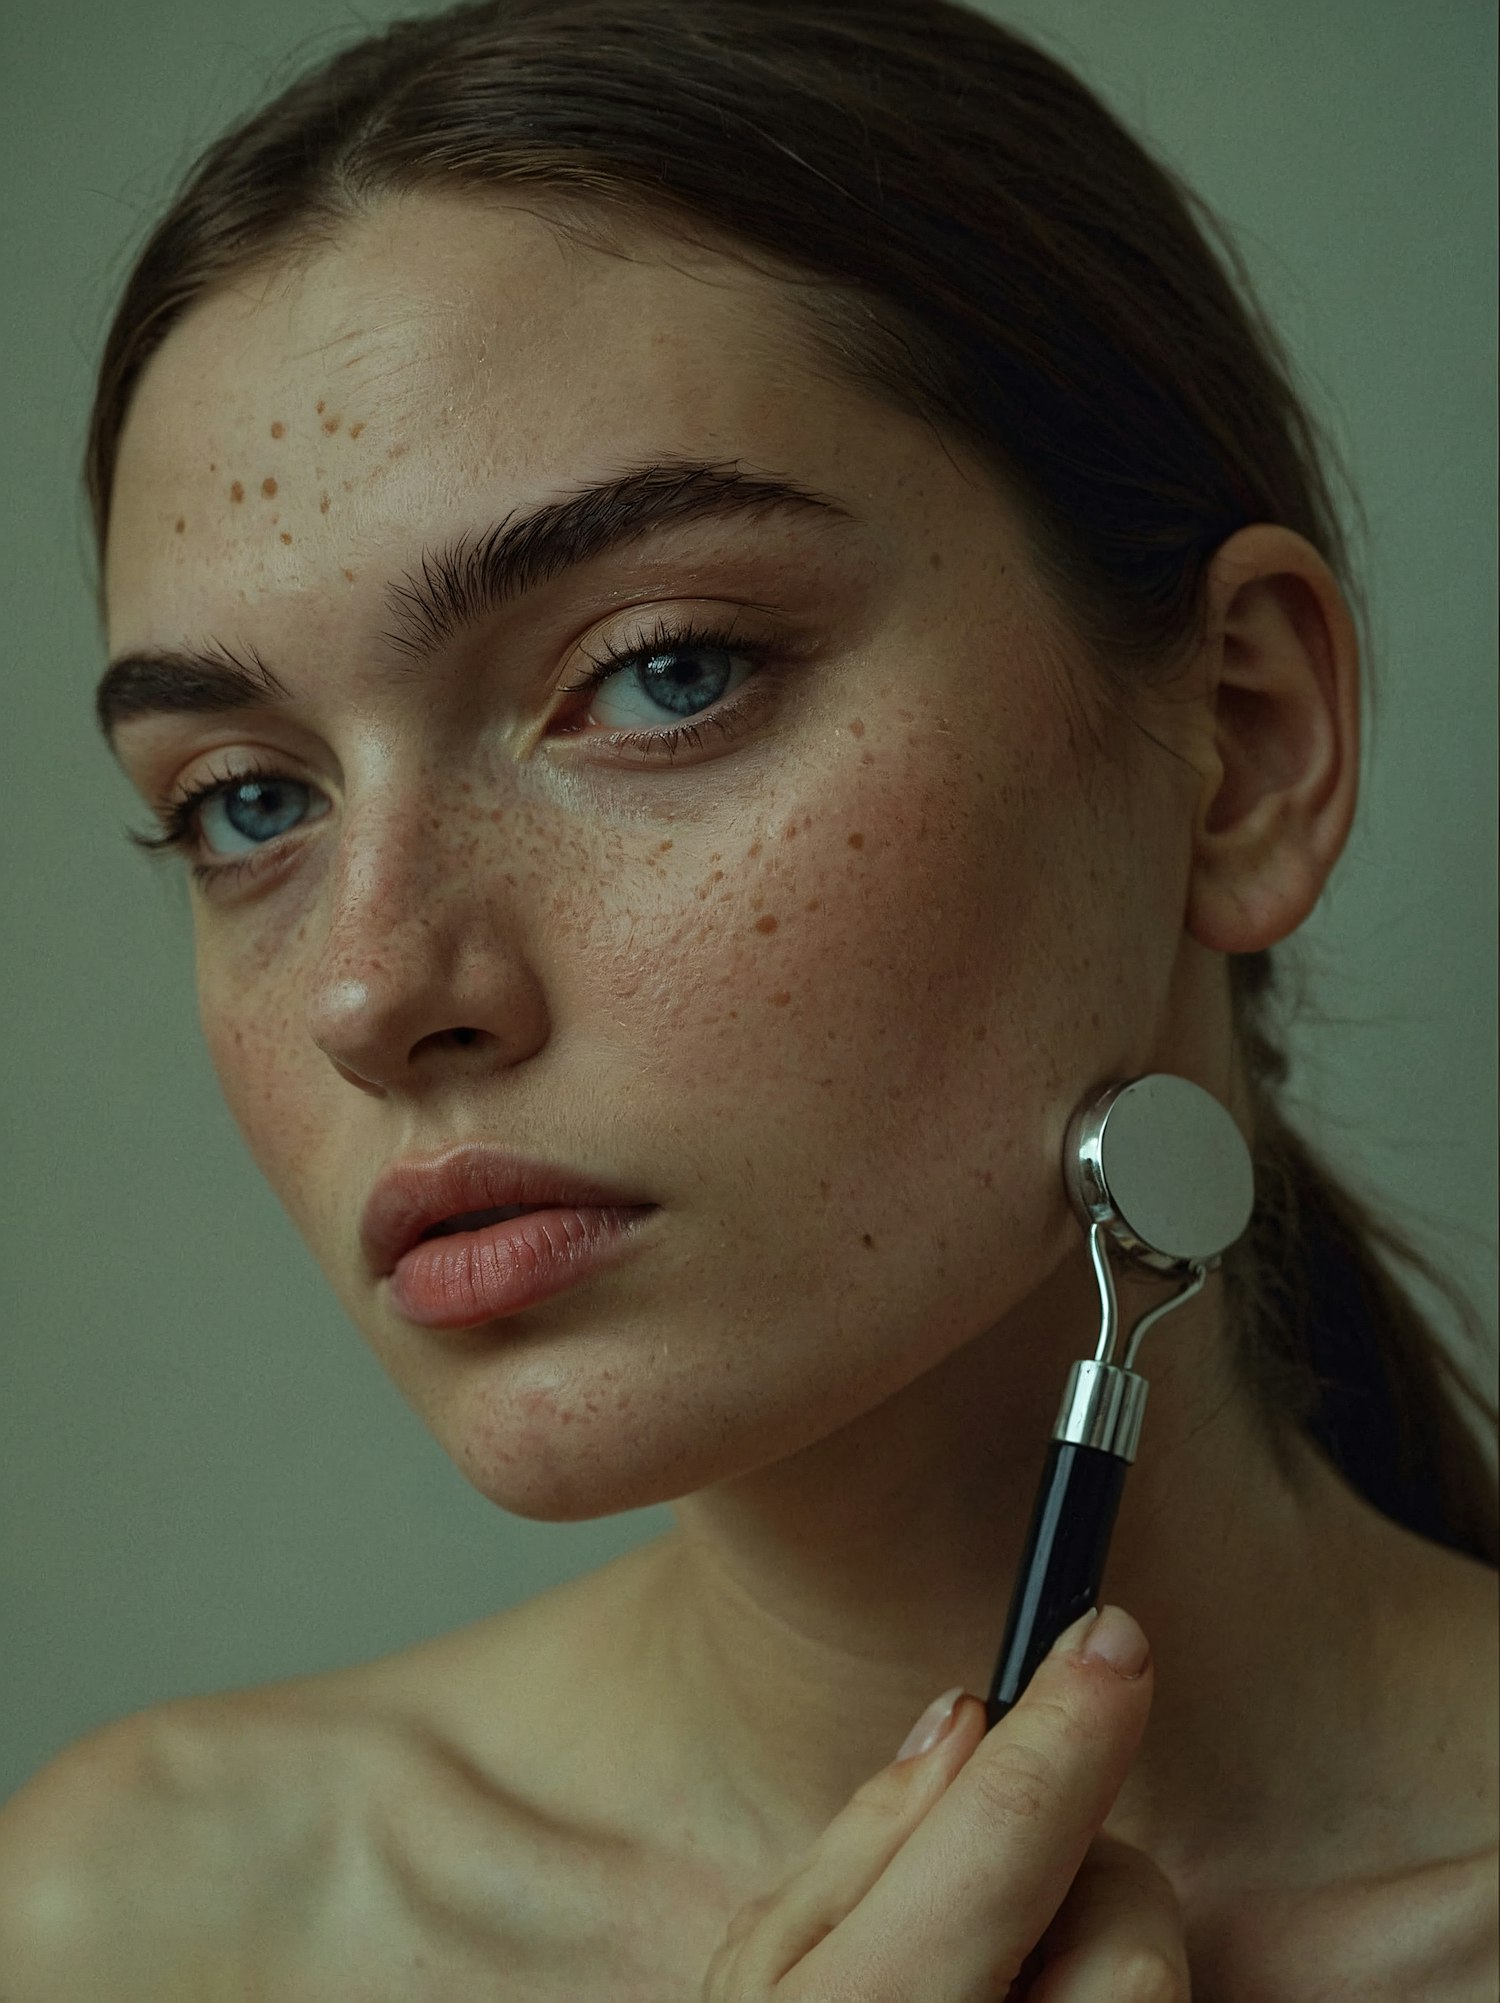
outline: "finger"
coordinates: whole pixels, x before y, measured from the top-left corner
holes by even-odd
[[[1093,1842],[1060,1910],[1038,1944],[1039,1976],[1025,1992],[1027,2003],[1189,2003],[1191,1982],[1182,1908],[1171,1882],[1146,1852],[1102,1833]]]
[[[746,1904],[735,1916],[709,1972],[704,2003],[728,2003],[731,1998],[761,1998],[858,1904],[985,1736],[985,1713],[980,1699],[956,1689],[937,1700],[921,1721],[940,1727],[940,1736],[918,1757],[900,1758],[865,1781],[827,1826],[794,1873],[772,1892]]]
[[[1001,1993],[1054,1918],[1125,1778],[1145,1727],[1152,1691],[1151,1663],[1129,1680],[1101,1661],[1070,1652],[1045,1657],[1016,1707],[995,1726],[853,1910],[797,1967],[798,1996],[836,1995],[842,1970],[872,1971],[860,1995],[869,2003],[920,1995],[935,2002]],[[1096,1626],[1081,1638],[1086,1647],[1099,1631]]]

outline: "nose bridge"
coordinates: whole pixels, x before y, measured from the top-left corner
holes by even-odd
[[[419,1042],[455,1030],[481,1030],[510,1042],[535,1037],[541,999],[523,947],[522,886],[514,860],[522,802],[474,808],[472,789],[433,776],[383,793],[347,811],[329,874],[323,932],[307,994],[308,1024],[315,1041],[343,1067],[371,1080],[396,1075]]]

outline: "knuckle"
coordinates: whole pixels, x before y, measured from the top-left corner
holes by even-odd
[[[850,1797],[836,1819],[837,1824],[871,1825],[883,1829],[898,1820],[910,1805],[912,1792],[907,1775],[887,1768],[878,1772],[862,1783]]]
[[[1028,1722],[1040,1732],[1049,1746],[1055,1746],[1069,1754],[1080,1754],[1097,1742],[1098,1732],[1092,1716],[1081,1712],[1076,1703],[1038,1693],[1035,1701],[1028,1709]]]
[[[1123,1952],[1111,1974],[1111,2003],[1188,2003],[1190,1993],[1187,1974],[1180,1960],[1149,1947],[1140,1947]]]
[[[1062,1777],[1055,1762],[1036,1748],[1025,1744],[1009,1745],[1001,1756],[971,1765],[965,1776],[966,1788],[980,1813],[1000,1823],[1029,1822],[1056,1810],[1063,1796]]]

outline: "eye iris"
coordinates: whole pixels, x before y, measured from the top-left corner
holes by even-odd
[[[229,827],[246,840],[269,839],[291,827],[305,802],[295,797],[306,794],[307,788],[282,780],[247,780],[239,783],[221,797],[220,804]],[[269,816],[276,824],[268,826],[256,816]]]
[[[718,700],[732,672],[731,656],[725,649],[695,647],[654,655],[639,672],[642,687],[652,700],[680,715],[687,715]],[[713,664],[707,671],[693,663],[709,659]]]

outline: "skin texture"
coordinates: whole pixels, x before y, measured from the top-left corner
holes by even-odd
[[[1348,834],[1357,774],[1357,647],[1346,607],[1321,558],[1290,530],[1256,524],[1218,552],[1203,644],[1170,687],[1116,716],[1034,576],[1014,506],[959,445],[808,368],[793,310],[770,277],[644,233],[629,258],[581,248],[520,207],[424,197],[387,206],[301,267],[253,277],[197,306],[150,364],[124,432],[106,577],[110,650],[217,641],[258,651],[294,695],[286,711],[131,722],[118,755],[151,801],[254,755],[313,787],[312,814],[250,885],[193,891],[202,1027],[244,1137],[368,1344],[473,1486],[510,1512],[562,1521],[674,1499],[680,1528],[593,1592],[592,1659],[612,1662],[610,1704],[580,1704],[539,1622],[504,1688],[468,1690],[468,1730],[500,1752],[506,1715],[537,1722],[514,1770],[562,1808],[646,1823],[657,1800],[719,1857],[760,1877],[793,1861],[941,1688],[984,1689],[1061,1384],[1098,1332],[1094,1283],[1057,1167],[1066,1122],[1085,1091],[1156,1068],[1195,1077],[1247,1120],[1230,1034],[1226,955],[1274,944],[1307,916]],[[1108,1828],[1150,1850],[1188,1898],[1255,1858],[1283,1873],[1387,1864],[1401,1844],[1445,1841],[1420,1815],[1455,1799],[1455,1754],[1437,1766],[1410,1709],[1412,1598],[1468,1578],[1364,1507],[1310,1454],[1294,1486],[1275,1473],[1226,1374],[1215,1283],[1147,1342],[1150,1409],[1113,1543],[1107,1593],[1142,1621],[1158,1664],[1151,1723]],[[662,1206],[629,1260],[526,1312],[462,1337],[414,1328],[362,1268],[356,1225],[375,1175],[407,1154],[480,1137],[609,1179]],[[434,543],[633,464],[682,456],[796,480],[838,500],[859,522],[757,521],[673,531],[552,580],[404,679],[379,670],[385,587]],[[799,655],[745,731],[652,765],[599,748],[609,728],[672,720],[558,696],[601,640],[632,647],[660,615],[732,612]]]

